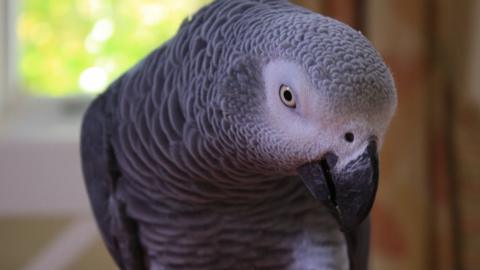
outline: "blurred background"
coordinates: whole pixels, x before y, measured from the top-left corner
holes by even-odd
[[[116,77],[174,34],[182,20],[210,0],[0,0],[0,242],[0,269],[115,269],[100,239],[92,219],[83,185],[78,150],[79,128],[81,117],[88,103]],[[373,270],[388,269],[480,269],[480,129],[480,2],[471,0],[298,0],[296,2],[317,12],[334,17],[363,32],[381,52],[395,77],[399,100],[398,108],[381,153],[381,182],[373,214],[373,228],[371,264]]]

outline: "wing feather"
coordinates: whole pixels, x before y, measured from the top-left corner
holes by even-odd
[[[125,205],[122,194],[121,172],[118,168],[114,150],[111,144],[110,127],[111,122],[109,118],[108,107],[108,97],[111,92],[107,91],[96,99],[90,106],[85,115],[82,127],[81,138],[81,149],[82,167],[87,191],[93,211],[103,238],[109,251],[120,269],[134,270],[146,269],[144,265],[144,258],[138,235],[136,222],[127,216]]]

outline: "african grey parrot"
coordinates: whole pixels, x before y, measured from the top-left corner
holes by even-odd
[[[377,152],[396,106],[396,95],[392,76],[378,53],[362,34],[339,22],[281,0],[217,0],[183,23],[175,37],[156,50],[110,85],[106,92],[95,99],[87,111],[82,125],[81,148],[84,177],[94,214],[109,251],[121,269],[206,269],[285,269],[302,270],[325,269],[366,269],[369,237],[369,214],[377,190],[378,170]]]

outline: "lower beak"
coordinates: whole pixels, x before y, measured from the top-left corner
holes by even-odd
[[[335,167],[337,160],[337,155],[328,152],[320,161],[311,162],[300,167],[297,170],[304,183],[316,199],[325,203],[331,211],[337,220],[342,230],[346,232],[351,231],[367,217],[372,207],[374,200],[378,184],[379,168],[376,142],[372,140],[365,149],[363,153],[354,160],[350,162],[341,170],[337,171]]]

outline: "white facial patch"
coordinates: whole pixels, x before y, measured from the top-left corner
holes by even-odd
[[[317,89],[312,83],[312,79],[302,66],[292,61],[279,59],[269,62],[263,69],[263,77],[265,85],[266,103],[269,125],[276,131],[279,142],[292,152],[292,156],[308,161],[320,159],[326,152],[333,152],[338,158],[337,168],[341,168],[364,151],[370,140],[375,139],[380,146],[382,137],[393,112],[392,107],[385,107],[389,112],[381,110],[374,114],[368,110],[364,111],[340,110],[335,109],[336,103],[326,93],[324,89]],[[285,105],[280,96],[281,85],[287,85],[295,99],[297,105],[293,108]],[[350,139],[345,138],[350,133]]]
[[[320,102],[318,94],[314,93],[310,81],[301,67],[295,63],[284,60],[274,60],[266,65],[263,70],[266,92],[267,102],[270,124],[276,129],[281,131],[286,140],[295,142],[299,145],[306,144],[313,142],[321,143],[322,129],[319,129],[317,122],[309,116],[316,114],[316,103]],[[282,103],[279,94],[279,90],[282,85],[287,85],[291,90],[296,100],[296,108],[291,108]]]

